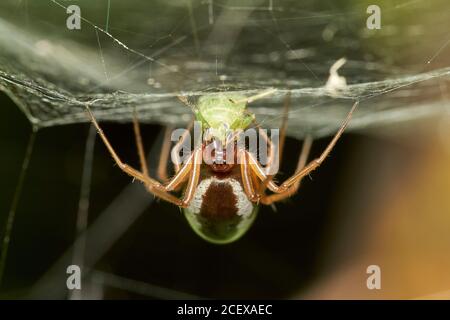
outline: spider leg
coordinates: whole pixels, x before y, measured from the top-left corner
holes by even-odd
[[[290,106],[290,91],[286,96],[284,103],[284,107],[282,123],[280,131],[279,142],[278,148],[276,148],[271,140],[267,136],[263,130],[259,130],[262,137],[269,146],[269,158],[267,162],[267,172],[272,172],[272,167],[274,159],[275,150],[279,151],[278,152],[278,165],[282,163],[282,158],[286,133],[288,117],[288,113]],[[268,184],[273,179],[273,175],[269,175],[266,179],[260,186],[258,189],[258,194],[263,195]]]
[[[187,178],[193,167],[193,166],[196,162],[197,161],[202,161],[195,158],[200,150],[198,149],[192,154],[191,154],[187,160],[180,169],[171,180],[168,181],[165,185],[166,190],[168,191],[172,191],[177,189]]]
[[[156,180],[152,179],[146,175],[135,169],[127,164],[122,162],[122,161],[113,148],[106,137],[103,131],[98,124],[96,120],[89,107],[86,106],[89,116],[97,131],[106,147],[116,163],[120,169],[129,175],[144,183],[149,183],[160,184]]]
[[[193,118],[186,130],[181,137],[181,138],[175,145],[169,153],[179,155],[181,146],[182,146],[185,140],[189,137],[189,133],[194,125],[194,120]],[[175,171],[176,176],[179,172],[181,174],[182,169],[183,171],[183,165],[182,167],[179,163],[175,163],[173,164]],[[173,188],[173,190],[178,191],[179,188],[180,190],[181,184],[179,184]],[[167,167],[164,167],[165,170],[167,170]],[[162,165],[160,162],[160,169]]]
[[[168,126],[165,130],[163,145],[159,161],[158,170],[158,176],[161,180],[165,182],[165,187],[166,191],[173,191],[185,181],[188,176],[188,174],[192,167],[191,161],[194,159],[192,154],[186,163],[187,164],[182,167],[180,172],[180,167],[178,166],[177,174],[169,181],[167,174],[167,162],[170,151],[170,132],[172,131],[172,127]],[[134,129],[137,144],[138,148],[138,152],[141,163],[142,169],[144,174],[148,176],[149,175],[147,166],[147,162],[145,158],[140,129],[136,111],[135,110],[133,119]],[[177,145],[182,143],[188,134],[184,134],[181,140],[183,141],[177,143]],[[187,133],[191,129],[189,127]]]
[[[138,117],[136,109],[134,109],[133,114],[133,127],[135,135],[136,144],[139,158],[140,159],[141,169],[144,175],[148,176],[149,174],[146,157],[145,156],[140,127],[138,120]]]
[[[270,168],[270,167],[273,162],[274,158],[275,150],[274,146],[272,142],[267,135],[265,131],[260,128],[258,130],[260,136],[268,146],[268,157],[266,163],[266,168]]]
[[[166,183],[169,181],[167,170],[167,163],[169,159],[169,155],[171,151],[170,146],[171,143],[170,138],[170,134],[173,130],[173,126],[167,126],[165,129],[162,148],[158,164],[157,175],[160,180]],[[136,110],[134,112],[133,123],[134,131],[136,139],[136,143],[138,148],[138,153],[140,160],[142,172],[147,175],[149,174],[143,146],[142,141],[141,133]],[[180,146],[185,140],[193,124],[193,120],[183,135],[179,142],[175,145],[176,150],[179,150]],[[176,174],[180,169],[180,164],[175,164]]]
[[[251,103],[254,101],[265,97],[271,95],[277,91],[277,89],[271,88],[273,89],[269,89],[255,95],[248,97],[241,99],[243,100],[233,101],[235,103]]]
[[[358,104],[356,101],[352,108],[348,114],[345,120],[333,138],[326,148],[319,157],[313,160],[292,176],[286,180],[280,185],[275,184],[272,180],[268,182],[267,187],[272,191],[278,194],[283,194],[287,191],[287,196],[296,190],[295,185],[299,183],[303,177],[307,175],[321,165],[326,158],[329,154],[344,131],[348,124],[351,118],[353,112],[356,108]],[[248,157],[249,157],[250,167],[259,178],[260,180],[265,181],[268,177],[265,175],[264,170],[250,152],[245,151]],[[299,161],[301,161],[301,157]],[[275,199],[275,197],[271,199]]]
[[[181,138],[175,145],[172,149],[171,152],[173,154],[178,155],[181,147],[190,134],[190,132],[194,125],[194,119],[192,119],[185,131],[181,137]],[[177,173],[180,169],[180,164],[176,163],[174,163],[175,172]]]
[[[279,163],[283,162],[282,161],[282,157],[286,135],[286,133],[288,118],[289,114],[288,114],[290,107],[290,95],[291,97],[290,91],[286,96],[284,103],[282,123],[280,130],[279,145],[279,149],[278,147],[279,153]]]
[[[277,193],[269,195],[263,194],[261,196],[261,203],[266,204],[264,205],[269,205],[273,203],[284,199],[291,196],[296,193],[299,188],[301,184],[302,178],[300,180],[283,192],[281,193]],[[312,144],[313,140],[311,136],[307,136],[303,144],[302,148],[297,165],[296,172],[298,172],[303,169],[306,163]]]
[[[202,160],[203,149],[200,147],[194,151],[193,155],[193,159],[192,168],[190,171],[189,181],[188,181],[183,198],[182,207],[188,206],[194,195],[199,182]],[[182,172],[183,168],[179,171]],[[176,189],[176,184],[175,187]]]
[[[241,167],[241,171],[244,188],[245,191],[250,200],[255,201],[261,201],[262,204],[268,205],[286,198],[292,195],[297,191],[300,186],[301,180],[296,183],[283,192],[269,195],[265,195],[264,188],[261,193],[261,189],[264,185],[262,180],[260,184],[255,173],[255,172],[250,170],[249,157],[250,153],[244,152],[245,158],[242,159]],[[296,171],[297,172],[305,166],[309,153],[312,143],[312,139],[309,135],[305,140],[299,158]],[[272,181],[271,187],[274,188],[276,187]],[[251,184],[248,182],[251,178]],[[255,189],[259,191],[257,193]]]
[[[165,129],[163,140],[162,148],[158,164],[157,175],[160,180],[166,183],[169,179],[167,171],[167,165],[169,158],[171,141],[170,139],[170,135],[173,130],[173,126],[166,126]]]
[[[169,183],[165,186],[160,183],[148,175],[137,170],[122,161],[113,148],[103,131],[100,127],[89,107],[87,105],[86,108],[90,118],[105,145],[116,163],[122,171],[142,182],[143,182],[149,192],[169,202],[181,207],[186,207],[192,198],[193,192],[198,184],[200,167],[201,162],[202,148],[197,148],[187,161],[183,166],[179,174],[175,175]],[[182,199],[178,198],[170,193],[171,188],[175,188],[184,181],[190,171],[188,187]]]
[[[198,147],[190,157],[188,161],[182,166],[180,170],[166,185],[161,188],[155,188],[151,185],[146,185],[148,191],[170,202],[173,201],[167,200],[167,196],[175,197],[167,191],[172,191],[182,184],[186,179],[189,175],[189,179],[182,199],[174,197],[177,201],[176,205],[180,207],[187,207],[194,196],[195,192],[197,186],[199,181],[202,158],[202,149]]]
[[[248,153],[245,150],[241,149],[238,154],[239,156],[241,172],[242,183],[244,188],[244,192],[245,192],[249,200],[253,202],[259,202],[260,196],[255,190],[254,184],[255,180],[252,174],[248,157]]]
[[[255,190],[260,196],[263,195],[259,192],[262,183],[254,173],[252,170],[249,170],[251,174],[251,180]]]

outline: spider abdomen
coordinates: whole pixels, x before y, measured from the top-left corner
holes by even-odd
[[[257,206],[249,200],[244,191],[240,179],[231,175],[226,177],[214,176],[205,178],[199,183],[194,196],[188,208],[184,209],[185,216],[194,230],[203,238],[211,242],[218,243],[228,243],[236,240],[246,232],[252,223],[256,216]]]

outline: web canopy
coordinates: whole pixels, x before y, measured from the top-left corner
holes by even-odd
[[[291,93],[288,134],[301,139],[307,132],[317,137],[329,135],[336,130],[356,99],[362,102],[348,130],[362,129],[425,118],[449,111],[448,101],[450,68],[449,41],[450,13],[448,1],[376,1],[381,10],[381,28],[372,30],[367,27],[369,1],[318,1],[115,1],[76,1],[80,15],[67,13],[70,2],[55,0],[27,2],[8,0],[0,2],[0,89],[10,96],[37,128],[89,121],[84,110],[88,103],[99,120],[126,122],[131,120],[135,107],[141,122],[184,126],[192,117],[192,112],[176,98],[183,94],[193,101],[201,96],[231,91],[250,96],[272,88],[278,89],[272,94],[249,105],[263,127],[279,126],[285,94]],[[346,85],[336,90],[327,86],[331,67],[344,56],[346,61],[337,72],[346,79]],[[80,19],[81,30],[70,30],[66,23],[70,16]]]

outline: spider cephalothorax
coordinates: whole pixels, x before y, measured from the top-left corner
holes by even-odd
[[[134,128],[141,165],[141,170],[137,170],[122,162],[102,131],[89,108],[87,110],[104,143],[120,169],[143,183],[150,193],[182,208],[189,223],[198,235],[211,242],[223,244],[235,241],[247,231],[256,217],[259,204],[269,205],[293,195],[298,189],[302,178],[317,168],[326,158],[344,131],[358,103],[354,104],[343,123],[327,147],[318,158],[306,163],[312,141],[311,137],[306,138],[300,155],[296,172],[281,184],[276,184],[272,179],[271,168],[277,155],[271,140],[263,135],[269,145],[270,155],[266,167],[262,166],[253,153],[248,150],[245,144],[239,144],[235,133],[246,129],[255,119],[254,115],[247,110],[247,103],[272,93],[273,89],[248,98],[238,95],[223,93],[201,97],[195,106],[188,103],[186,99],[180,99],[192,108],[196,120],[202,124],[203,141],[194,147],[193,151],[182,164],[174,163],[175,175],[168,180],[166,160],[170,151],[168,140],[161,154],[158,174],[160,182],[149,176],[137,117],[134,118]],[[288,95],[285,104],[286,108],[280,135],[279,151],[281,155],[287,117]],[[172,150],[176,154],[184,140],[188,139],[188,135],[184,135]],[[184,187],[181,198],[171,193],[176,191]],[[204,156],[206,149],[211,146],[213,151]],[[233,147],[232,152],[227,152],[229,147]],[[266,189],[272,192],[267,194]]]

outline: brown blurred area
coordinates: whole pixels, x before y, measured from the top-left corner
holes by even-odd
[[[338,187],[341,192],[336,193],[334,220],[323,245],[324,253],[319,274],[319,280],[308,289],[294,298],[324,299],[450,299],[450,115],[408,126],[378,130],[374,130],[376,141],[375,146],[361,145],[354,147],[359,152],[348,156],[350,160]],[[366,281],[369,276],[366,272],[368,265],[378,265],[381,269],[381,289],[368,290]]]

